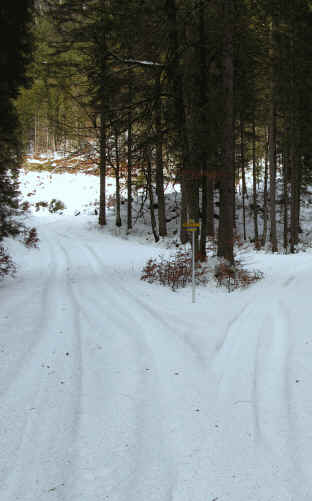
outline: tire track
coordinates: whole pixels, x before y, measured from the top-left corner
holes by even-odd
[[[164,318],[159,315],[158,311],[155,310],[143,300],[132,293],[122,284],[120,278],[110,272],[111,277],[114,281],[114,285],[118,287],[119,291],[131,301],[135,303],[140,305],[145,312],[152,320],[157,322],[160,325],[166,330],[171,332],[171,333],[178,341],[180,345],[186,345],[189,349],[192,358],[196,358],[202,367],[203,368],[207,368],[207,360],[203,356],[200,350],[196,346],[195,344],[190,341],[185,334],[181,340],[181,336],[177,333],[177,326],[173,327],[170,322],[166,321]],[[90,253],[94,258],[97,264],[100,268],[105,269],[106,267],[100,258],[94,250],[86,243],[86,247]]]
[[[291,405],[293,401],[291,391],[292,384],[289,378],[290,370],[292,364],[291,359],[292,348],[290,338],[290,330],[287,309],[281,300],[276,300],[273,309],[271,304],[267,306],[266,314],[267,316],[262,328],[261,337],[257,352],[257,361],[256,382],[254,392],[257,409],[257,447],[261,448],[267,458],[267,465],[271,464],[277,476],[288,486],[288,490],[293,499],[299,499],[303,501],[310,500],[309,480],[305,475],[300,464],[296,458],[296,452],[297,448],[296,441],[295,425]]]
[[[209,492],[209,480],[203,481],[207,476],[203,469],[207,461],[207,450],[204,446],[202,437],[207,436],[211,429],[210,419],[211,409],[209,405],[209,388],[202,389],[202,382],[208,375],[206,360],[198,356],[198,350],[183,341],[170,324],[160,317],[157,311],[131,292],[122,284],[120,279],[107,270],[114,281],[114,293],[117,299],[121,297],[127,299],[126,316],[131,318],[131,311],[140,306],[140,320],[147,328],[141,329],[141,333],[154,357],[154,366],[158,376],[159,399],[166,414],[167,425],[164,431],[167,443],[166,447],[170,449],[172,458],[170,472],[171,482],[167,492],[168,500],[179,499],[184,495],[185,486],[200,482],[206,485],[205,490]],[[191,363],[193,370],[190,374],[186,373],[183,377],[183,384],[168,386],[168,368],[181,370],[183,375],[186,362]],[[96,260],[97,266],[106,271],[106,267],[93,249],[89,248]],[[172,408],[172,402],[179,400],[178,408],[183,409],[182,413]],[[201,408],[201,413],[194,422],[194,412],[197,406]],[[164,454],[168,456],[168,452],[164,450]],[[141,497],[134,496],[135,500]]]
[[[79,295],[76,289],[75,296],[81,310],[89,325],[93,327],[92,336],[96,336],[97,340],[103,343],[103,339],[100,335],[99,323],[101,324],[104,315],[109,321],[109,326],[115,326],[113,336],[116,336],[125,343],[125,347],[134,359],[134,366],[131,372],[135,374],[134,386],[130,387],[132,394],[128,391],[122,395],[131,401],[134,415],[133,434],[128,439],[132,444],[135,454],[131,461],[124,458],[124,462],[121,466],[125,477],[117,488],[127,492],[127,499],[136,500],[144,491],[146,482],[151,482],[155,485],[169,485],[172,477],[171,467],[167,457],[168,451],[164,452],[161,444],[165,443],[163,425],[166,416],[162,415],[161,407],[157,407],[158,416],[154,414],[152,402],[161,402],[163,398],[161,393],[156,368],[154,355],[147,344],[142,327],[128,309],[124,311],[124,304],[120,304],[119,298],[111,288],[108,295],[102,294],[99,301],[98,294],[101,289],[97,289],[97,296],[94,291],[85,290],[83,295]],[[87,251],[93,270],[94,278],[98,277],[99,264],[88,246],[79,246],[83,252]],[[148,446],[148,435],[156,435],[160,437],[154,450],[150,450]],[[153,487],[148,491],[151,499],[158,499],[159,493],[159,487],[155,488],[155,498],[152,494]],[[116,385],[116,391],[121,391],[123,387]],[[113,485],[110,490],[110,495],[114,495]],[[154,462],[158,454],[161,461]],[[109,401],[106,405],[106,409],[109,413]],[[166,493],[164,499],[170,499]],[[95,313],[90,315],[90,311]]]
[[[205,483],[207,492],[209,491],[208,479],[204,482],[206,476],[204,472],[208,447],[204,447],[202,437],[207,436],[211,427],[209,420],[210,409],[207,388],[201,389],[203,378],[207,376],[207,370],[199,364],[198,357],[177,334],[169,323],[161,321],[156,311],[142,300],[127,290],[116,276],[101,260],[88,244],[79,246],[79,252],[90,253],[86,263],[92,267],[94,278],[93,286],[80,295],[78,283],[73,286],[82,311],[88,303],[86,315],[91,321],[98,340],[99,331],[93,318],[90,319],[90,311],[93,311],[92,317],[103,319],[107,307],[115,322],[116,314],[122,331],[122,336],[127,336],[131,345],[140,343],[139,351],[149,365],[143,364],[150,369],[138,380],[136,393],[124,395],[133,403],[136,410],[137,432],[133,434],[132,446],[137,451],[128,465],[133,463],[132,467],[127,469],[124,463],[122,469],[133,473],[124,475],[130,479],[128,483],[120,479],[120,484],[109,490],[110,497],[119,501],[123,496],[132,501],[148,497],[156,501],[160,498],[168,500],[179,499],[183,495],[185,485],[192,485],[198,481]],[[190,373],[184,371],[185,363],[190,361],[193,369]],[[95,281],[100,269],[104,275],[101,283]],[[194,414],[198,406],[202,409],[194,421]],[[140,320],[134,315],[132,311],[140,311]],[[154,444],[152,450],[150,443],[152,439]],[[118,384],[114,383],[114,388],[118,388]]]
[[[40,329],[41,339],[20,369],[19,376],[12,381],[10,392],[5,395],[5,405],[11,406],[15,404],[12,394],[23,395],[22,385],[27,388],[22,402],[17,404],[17,410],[20,422],[19,431],[13,441],[14,445],[9,456],[11,460],[2,479],[3,490],[6,501],[18,499],[31,501],[46,495],[50,487],[54,494],[54,498],[62,500],[66,489],[65,485],[71,470],[72,445],[79,414],[79,399],[80,395],[79,378],[79,350],[75,353],[78,358],[66,361],[66,367],[62,367],[66,348],[78,345],[70,339],[64,338],[64,349],[58,353],[55,344],[55,334],[51,330],[48,323],[50,318],[56,317],[54,308],[58,306],[56,299],[65,292],[65,297],[70,299],[68,284],[62,277],[63,267],[62,262],[56,259],[46,282],[42,313],[36,328]],[[68,319],[68,315],[59,309],[57,316],[60,323],[72,322],[75,326],[74,331],[79,333],[79,327],[76,316]],[[51,360],[51,370],[48,374],[39,364],[47,355]],[[61,370],[64,380],[63,384],[68,384],[68,389],[59,389],[57,385],[57,372]],[[48,240],[52,255],[59,255],[57,247],[53,242]],[[32,412],[25,413],[21,404],[28,401]],[[56,379],[54,388],[51,393],[51,377]],[[25,469],[27,473],[27,480],[28,488],[25,495]],[[74,389],[70,391],[70,380],[74,378]],[[26,465],[25,460],[31,456],[33,461]],[[74,310],[72,302],[71,307],[71,316]],[[33,387],[36,391],[33,396]]]
[[[22,300],[12,306],[5,312],[5,316],[10,320],[14,315],[14,327],[17,331],[16,325],[25,335],[25,321],[23,313],[31,306],[33,307],[34,299],[39,295],[40,301],[37,308],[36,319],[32,318],[32,340],[27,347],[27,351],[20,354],[10,365],[7,370],[1,374],[1,383],[5,383],[5,388],[0,391],[0,396],[9,391],[11,387],[21,375],[26,366],[30,364],[30,361],[34,358],[34,354],[39,345],[42,341],[41,333],[43,329],[46,317],[46,312],[48,308],[49,298],[49,289],[51,280],[57,268],[57,264],[54,259],[54,254],[48,245],[50,270],[41,289],[33,294],[28,292],[26,297],[24,296]],[[12,332],[12,328],[7,327],[7,332]]]
[[[16,360],[14,366],[7,371],[4,377],[6,378],[6,387],[0,394],[0,399],[1,407],[5,410],[1,415],[5,418],[7,415],[7,402],[11,400],[17,392],[15,388],[23,385],[26,368],[34,364],[37,358],[37,352],[40,351],[40,345],[44,345],[45,341],[41,334],[45,316],[46,316],[49,296],[49,283],[56,268],[56,264],[52,258],[53,254],[49,247],[50,262],[55,264],[51,267],[50,272],[45,281],[41,300],[39,320],[35,321],[35,326],[34,331],[36,335],[33,340],[26,353],[21,354]],[[3,472],[1,476],[1,484],[5,485],[11,475],[10,472],[14,467],[21,452],[23,445],[25,435],[30,426],[29,423],[32,418],[30,413],[25,410],[20,424],[18,430],[15,430],[13,440],[6,441],[6,445],[2,447],[8,451],[8,456],[12,458],[1,470]],[[36,389],[28,408],[37,408],[38,396],[41,391],[42,379],[37,378],[37,374],[34,373],[27,386]],[[31,300],[28,293],[27,295],[28,302],[23,300],[9,310],[12,314],[14,310],[21,312],[21,320],[23,319],[21,306],[27,304],[27,308]],[[37,379],[41,380],[39,386],[37,384]],[[18,406],[17,402],[13,408]],[[16,413],[14,409],[13,415]]]
[[[258,367],[257,380],[259,384],[258,398],[259,402],[260,418],[260,432],[267,444],[275,440],[276,443],[271,448],[286,454],[288,450],[287,442],[289,433],[289,398],[287,370],[289,366],[288,326],[279,302],[276,302],[273,309],[273,313],[269,314],[265,326],[265,330],[266,339],[259,348],[258,355]]]

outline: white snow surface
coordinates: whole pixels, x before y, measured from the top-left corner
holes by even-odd
[[[65,209],[62,213],[69,215],[79,211],[87,213],[91,211],[94,213],[94,204],[99,203],[99,183],[98,178],[92,175],[73,174],[69,173],[58,174],[54,174],[44,171],[40,172],[32,171],[23,171],[20,181],[20,190],[24,199],[28,201],[32,205],[31,212],[36,212],[34,204],[41,202],[45,202],[49,203],[53,198],[62,201],[65,205]],[[115,182],[113,178],[108,178],[107,183],[107,195],[113,195],[115,188]],[[41,207],[40,213],[48,212],[48,210]]]
[[[263,270],[265,278],[247,290],[229,293],[212,285],[198,288],[196,304],[192,304],[190,287],[175,293],[161,286],[140,281],[140,272],[147,259],[159,255],[159,247],[136,237],[122,237],[112,233],[113,215],[109,217],[109,228],[99,229],[95,215],[30,215],[30,223],[38,228],[40,249],[26,249],[17,241],[6,242],[18,266],[17,276],[0,282],[0,501],[310,501],[312,497],[312,380],[311,281],[311,252],[285,256],[247,251],[241,256],[248,267]],[[80,210],[77,199],[70,205],[71,192],[67,192],[64,202],[73,209]]]

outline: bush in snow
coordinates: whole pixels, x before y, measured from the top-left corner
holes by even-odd
[[[3,246],[0,246],[0,279],[1,279],[5,276],[10,274],[12,275],[16,272],[16,268],[13,262],[11,257],[8,254],[6,250]]]
[[[239,262],[234,265],[228,265],[225,261],[221,261],[216,267],[214,276],[218,287],[226,287],[229,293],[238,288],[245,288],[257,281],[263,278],[263,273],[257,270],[249,271],[243,268]]]
[[[171,287],[173,291],[184,287],[192,282],[192,251],[178,250],[175,254],[167,258],[161,256],[157,259],[150,259],[143,268],[141,279],[150,283],[158,282],[162,285]],[[232,267],[216,257],[211,257],[208,261],[196,262],[195,277],[197,285],[204,285],[211,281],[216,281],[218,287],[226,287],[229,292],[231,292],[238,288],[244,288],[263,278],[263,273],[259,271],[246,271],[238,261]]]
[[[25,213],[29,211],[30,207],[30,203],[28,201],[24,201],[20,206],[21,211]]]
[[[46,208],[49,206],[48,202],[42,201],[40,201],[35,203],[36,212],[38,212],[39,211],[41,207]]]
[[[111,194],[107,197],[106,206],[109,208],[115,208],[116,206],[116,196]]]
[[[49,204],[48,210],[50,211],[48,212],[54,213],[65,209],[65,205],[61,200],[53,199],[52,199]]]
[[[38,248],[39,239],[36,228],[32,227],[34,228],[24,230],[24,243],[26,247]]]
[[[167,259],[161,256],[157,259],[150,259],[143,268],[141,279],[150,283],[157,282],[162,285],[171,287],[174,291],[185,286],[192,281],[192,254],[191,250],[187,251],[183,250],[178,250],[175,254]],[[197,263],[195,272],[196,282],[202,284],[207,282],[207,277],[205,264]]]

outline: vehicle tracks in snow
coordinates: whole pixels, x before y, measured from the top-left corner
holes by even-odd
[[[111,272],[110,273],[111,278],[114,282],[114,285],[119,289],[120,293],[128,298],[128,302],[133,302],[140,305],[147,315],[152,321],[156,322],[158,326],[165,330],[170,332],[174,336],[175,336],[179,343],[186,345],[191,353],[192,358],[197,358],[197,360],[203,367],[207,366],[207,362],[203,355],[188,335],[192,328],[192,323],[186,319],[180,318],[178,323],[175,317],[174,327],[169,321],[166,316],[162,315],[161,312],[150,306],[146,301],[132,293],[122,282],[119,276]],[[103,270],[108,269],[96,252],[88,244],[86,247],[94,258],[99,267]],[[129,315],[129,308],[128,313]]]
[[[66,499],[66,491],[72,465],[73,452],[72,448],[79,414],[80,384],[80,364],[79,343],[71,334],[79,332],[74,305],[72,303],[64,272],[64,264],[53,241],[48,239],[52,254],[58,256],[54,261],[46,278],[41,301],[41,313],[38,320],[34,325],[34,332],[38,338],[34,343],[31,351],[23,362],[16,377],[10,381],[10,387],[0,398],[3,416],[11,415],[13,426],[7,420],[1,436],[1,450],[11,459],[2,463],[2,454],[0,453],[1,464],[1,498],[5,501],[18,500],[25,501],[44,498],[49,492],[53,492],[54,499],[62,500]],[[69,302],[66,308],[62,305],[64,300]],[[27,293],[31,293],[31,285]]]
[[[22,288],[22,297],[17,302],[14,293],[7,296],[7,301],[2,302],[2,316],[4,320],[1,327],[2,335],[2,346],[5,347],[10,340],[10,352],[3,350],[3,362],[1,366],[0,395],[9,391],[10,387],[23,371],[23,368],[29,364],[30,359],[34,356],[34,352],[37,346],[42,340],[42,329],[46,318],[50,281],[55,271],[56,264],[54,261],[53,254],[49,246],[47,246],[49,259],[47,276],[45,277],[43,286],[36,285],[35,290],[30,290],[28,294],[24,294],[29,284],[26,282],[25,277],[19,284],[19,293]],[[14,331],[16,334],[12,343],[12,320],[14,323]],[[10,339],[6,340],[5,336],[10,332]],[[36,306],[35,315],[34,319],[34,306]]]
[[[85,273],[94,273],[90,285],[82,290],[78,281],[73,281],[73,289],[83,315],[93,330],[83,338],[89,340],[83,347],[84,368],[87,363],[88,346],[101,343],[104,349],[98,351],[102,366],[96,380],[92,372],[84,370],[85,387],[94,386],[96,394],[105,392],[107,382],[116,390],[98,408],[98,414],[103,416],[102,427],[93,420],[97,412],[92,412],[95,397],[86,398],[82,408],[88,407],[90,411],[87,419],[81,418],[80,445],[85,441],[85,453],[81,453],[80,470],[85,483],[93,482],[94,499],[102,499],[104,482],[106,494],[117,500],[126,496],[128,500],[146,499],[182,499],[190,494],[196,481],[206,483],[202,473],[203,459],[207,454],[201,438],[209,426],[206,418],[208,413],[207,392],[200,390],[204,370],[199,367],[197,355],[165,324],[160,321],[157,312],[144,303],[137,304],[137,297],[131,294],[120,280],[98,257],[88,244],[73,242],[66,239],[67,252],[74,260],[75,248],[85,255]],[[97,437],[104,437],[105,449],[96,446],[90,437],[86,439],[86,431],[91,422],[91,427],[98,430]],[[120,419],[116,414],[117,405],[120,417],[126,405],[127,425],[119,426]],[[105,456],[105,450],[111,451],[108,456],[121,466],[112,473],[110,463]],[[105,366],[105,355],[108,360],[118,360],[119,368],[112,376],[112,364]],[[184,368],[190,357],[192,361],[192,373],[185,373]],[[78,483],[75,492],[82,496],[86,486]],[[105,328],[106,317],[113,330],[112,337]],[[129,359],[129,355],[133,365],[130,371],[126,369]],[[127,443],[126,454],[121,442],[122,436]],[[102,430],[106,428],[112,431],[108,436]],[[92,456],[89,465],[85,458]],[[139,309],[139,318],[133,314]],[[111,408],[115,404],[115,415]],[[119,339],[117,346],[114,337]],[[86,256],[89,248],[90,257]],[[99,280],[100,272],[102,284]]]
[[[216,395],[216,414],[215,419],[224,430],[223,442],[220,448],[226,458],[226,441],[232,442],[232,453],[224,463],[224,471],[232,471],[231,458],[236,457],[236,476],[249,474],[244,470],[247,456],[250,469],[262,471],[264,485],[267,485],[267,495],[270,500],[270,491],[275,493],[275,500],[291,500],[299,498],[307,501],[307,479],[300,472],[300,466],[296,460],[296,438],[292,407],[292,384],[289,379],[290,368],[292,363],[292,343],[287,308],[279,298],[262,302],[261,306],[245,305],[229,325],[222,347],[212,365],[219,382]],[[248,488],[255,496],[258,486],[250,484]]]
[[[83,336],[83,348],[82,413],[77,447],[81,449],[77,466],[81,479],[74,488],[75,496],[83,496],[88,484],[93,483],[94,499],[103,499],[103,492],[112,499],[119,499],[126,495],[128,500],[142,498],[148,494],[150,499],[171,499],[168,495],[173,475],[168,454],[168,447],[163,447],[165,442],[164,425],[166,418],[163,414],[166,407],[160,404],[162,397],[153,355],[145,341],[141,325],[125,306],[120,296],[114,292],[111,280],[100,287],[98,263],[84,245],[80,244],[79,251],[85,255],[85,263],[91,277],[89,286],[85,285],[83,294],[79,282],[73,282],[74,294],[79,308],[84,318],[89,325],[89,329]],[[63,249],[70,259],[73,242],[70,249]],[[92,366],[91,355],[99,361]],[[97,290],[93,290],[96,282]],[[75,250],[72,255],[73,260],[75,255]]]
[[[282,305],[277,301],[265,301],[260,308],[249,301],[243,305],[228,324],[222,340],[218,344],[215,356],[207,371],[207,360],[197,354],[195,348],[185,350],[186,344],[167,321],[159,318],[159,313],[144,299],[136,297],[124,284],[120,278],[111,273],[115,291],[120,290],[120,296],[127,297],[129,305],[136,303],[141,306],[142,318],[145,325],[157,323],[159,333],[166,331],[183,345],[185,355],[188,359],[197,358],[197,362],[202,368],[206,367],[206,371],[201,371],[201,376],[210,379],[206,396],[211,404],[215,399],[215,408],[205,413],[207,423],[201,428],[201,436],[209,434],[213,436],[207,439],[206,448],[199,446],[191,462],[201,472],[206,464],[211,472],[205,474],[208,480],[212,471],[217,475],[221,468],[228,472],[229,478],[233,469],[240,472],[232,478],[245,477],[245,483],[250,482],[249,471],[242,471],[247,459],[254,471],[263,468],[268,484],[266,495],[270,496],[270,482],[274,482],[276,500],[286,501],[291,499],[292,493],[298,491],[298,481],[295,491],[291,486],[291,479],[294,471],[292,462],[291,429],[288,408],[290,400],[289,387],[287,380],[287,368],[289,364],[289,338],[287,321]],[[270,383],[270,376],[267,381],[266,370],[269,374],[275,366],[275,371],[272,382],[271,397],[274,401],[269,419],[266,414],[270,397],[266,396],[263,402],[263,388]],[[223,430],[222,444],[218,442],[211,432],[212,422],[218,431]],[[287,468],[280,468],[280,447],[289,459]],[[90,250],[104,271],[107,267],[93,250]],[[232,457],[241,457],[242,464],[233,468]],[[234,451],[229,455],[225,445],[234,441]],[[255,483],[249,485],[250,493],[255,493],[260,486]],[[152,339],[152,329],[149,329],[150,346],[155,346],[155,339]],[[167,350],[177,350],[177,343],[171,348],[166,337]],[[278,352],[280,356],[278,368],[273,362]],[[177,484],[181,484],[181,475],[177,474]],[[182,492],[173,488],[173,499],[176,492]],[[265,464],[260,457],[267,457]],[[211,380],[216,382],[212,389]],[[218,462],[215,457],[223,458]],[[233,433],[236,437],[233,441]],[[199,382],[197,389],[201,386]]]
[[[251,300],[237,307],[237,312],[225,326],[223,321],[213,323],[221,332],[214,332],[214,340],[202,352],[200,338],[193,336],[191,320],[179,319],[175,311],[169,316],[162,315],[164,310],[153,305],[149,298],[139,297],[100,254],[100,250],[78,235],[61,233],[56,224],[42,234],[51,251],[40,297],[38,286],[34,291],[36,320],[30,346],[17,374],[5,372],[10,388],[4,388],[0,401],[5,412],[17,417],[15,430],[4,421],[6,428],[0,436],[1,446],[10,460],[6,465],[0,452],[1,501],[32,501],[50,498],[59,501],[75,501],[89,499],[93,501],[157,501],[222,500],[309,501],[308,465],[302,462],[309,454],[299,427],[301,422],[294,404],[308,416],[306,402],[299,404],[293,381],[293,349],[288,305],[280,298],[263,298],[260,306],[254,291],[254,304]],[[292,276],[283,282],[286,289],[293,285]],[[7,303],[7,311],[13,312],[14,305]],[[21,319],[24,313],[20,295]]]

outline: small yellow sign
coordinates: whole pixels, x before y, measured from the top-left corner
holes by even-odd
[[[200,227],[200,223],[196,223],[195,221],[192,220],[188,221],[189,222],[183,224],[183,227],[187,228],[191,228],[195,230],[196,228]]]

